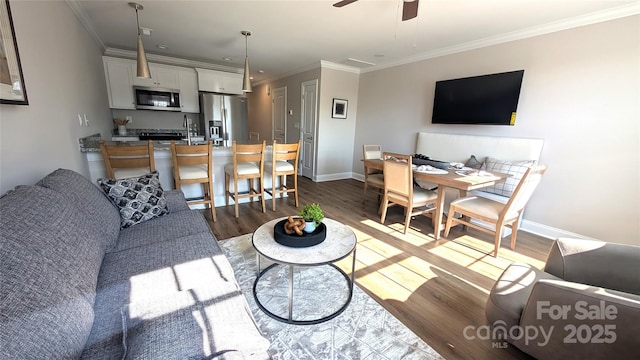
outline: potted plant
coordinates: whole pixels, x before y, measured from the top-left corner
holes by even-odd
[[[310,204],[306,204],[299,213],[298,215],[302,217],[305,221],[305,227],[304,231],[308,233],[313,232],[316,228],[322,221],[324,219],[324,215],[322,210],[318,203],[312,203]]]

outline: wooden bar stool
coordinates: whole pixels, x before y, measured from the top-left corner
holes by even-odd
[[[233,156],[233,163],[226,164],[224,167],[225,173],[225,202],[228,207],[230,198],[234,200],[235,206],[235,217],[239,218],[238,204],[238,200],[242,198],[249,198],[252,202],[254,196],[260,197],[262,205],[262,212],[266,212],[264,196],[264,154],[267,143],[263,140],[261,144],[238,144],[234,140],[232,144]],[[247,179],[249,188],[248,193],[238,193],[238,179]],[[257,178],[261,187],[259,191],[254,188],[253,183]],[[234,188],[232,193],[229,189],[231,178],[233,178]]]
[[[106,145],[102,139],[99,144],[106,168],[107,176],[112,179],[120,179],[144,175],[156,170],[155,169],[153,142],[150,139],[146,145]]]
[[[182,185],[191,184],[203,184],[204,191],[204,195],[203,199],[188,200],[187,203],[191,205],[205,204],[211,208],[211,213],[213,221],[217,221],[214,196],[214,180],[213,169],[212,142],[210,139],[207,144],[197,145],[176,144],[172,139],[171,146],[173,165],[173,169],[175,188],[181,190]]]
[[[278,144],[274,139],[272,153],[272,161],[265,162],[265,172],[271,173],[271,191],[266,189],[264,190],[272,196],[272,209],[276,211],[276,195],[280,195],[291,192],[295,193],[295,206],[298,207],[298,190],[297,180],[300,142],[289,144]],[[288,188],[286,184],[286,175],[293,175],[294,183],[294,188]],[[280,187],[276,189],[276,179],[281,177]],[[289,161],[294,161],[292,165]]]

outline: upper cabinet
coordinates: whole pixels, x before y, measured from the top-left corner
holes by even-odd
[[[133,86],[133,72],[135,70],[132,64],[131,60],[107,57],[103,57],[103,62],[106,80],[107,89],[108,93],[110,108],[127,109],[135,109]]]
[[[149,64],[151,74],[151,78],[139,78],[134,76],[133,83],[136,86],[155,87],[175,90],[179,88],[179,67],[156,64]],[[134,61],[134,72],[137,69]]]
[[[179,89],[180,91],[182,111],[190,113],[200,113],[198,94],[198,90],[197,75],[195,70],[188,68],[181,68],[179,71]]]
[[[229,94],[236,94],[240,95],[243,94],[242,87],[242,80],[243,76],[242,74],[196,68],[198,75],[198,89],[201,91]]]
[[[152,77],[150,79],[136,78],[136,60],[125,59],[103,56],[103,61],[108,93],[110,108],[125,109],[135,109],[134,86],[152,87],[175,90],[179,90],[180,93],[182,112],[199,113],[198,86],[196,71],[192,68],[174,66],[158,64],[149,64]]]

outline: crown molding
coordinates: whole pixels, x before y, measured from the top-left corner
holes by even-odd
[[[602,11],[595,12],[565,20],[548,23],[546,24],[483,39],[469,42],[449,47],[445,47],[393,62],[367,68],[361,70],[361,73],[366,73],[425,60],[495,45],[533,37],[598,23],[640,14],[640,2],[636,2],[631,4],[621,6]]]
[[[239,68],[222,65],[200,61],[180,58],[154,54],[147,52],[146,55],[148,61],[151,62],[160,63],[170,65],[194,68],[200,68],[236,73],[242,73],[245,71],[241,68]],[[131,59],[136,59],[137,55],[135,51],[109,47],[104,52],[104,56],[110,56]]]
[[[342,71],[349,72],[356,74],[360,74],[362,69],[354,67],[323,60],[320,61],[320,67],[325,68]]]
[[[84,10],[81,8],[79,0],[64,0],[87,31],[97,44],[100,49],[100,51],[104,53],[106,46],[104,42],[95,29],[90,19]]]

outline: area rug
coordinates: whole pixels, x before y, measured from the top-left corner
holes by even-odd
[[[376,360],[381,359],[443,359],[440,355],[356,285],[354,287],[352,299],[345,311],[331,320],[316,325],[293,325],[278,321],[270,317],[257,307],[252,291],[257,269],[256,253],[252,246],[251,240],[252,233],[219,242],[233,268],[238,281],[262,334],[271,342],[270,353],[274,359],[354,359]],[[320,267],[294,268],[294,319],[311,319],[324,316],[340,307],[346,299],[348,293],[345,278],[329,265]],[[271,311],[285,317],[288,310],[288,272],[286,267],[276,266],[261,278],[257,290],[261,303]],[[261,260],[262,270],[269,264]]]

